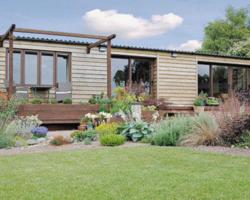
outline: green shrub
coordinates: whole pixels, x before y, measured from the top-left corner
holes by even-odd
[[[125,140],[125,137],[121,135],[111,134],[105,134],[107,135],[102,135],[100,138],[100,143],[104,146],[118,146],[124,144]]]
[[[245,147],[249,148],[250,146],[250,131],[248,131],[244,133],[240,138],[240,142],[237,144],[236,145],[236,146],[241,147]]]
[[[95,140],[96,136],[96,131],[94,130],[89,130],[85,131],[74,131],[71,135],[71,137],[75,140],[79,142],[84,141],[86,139],[90,139],[91,141]]]
[[[92,95],[92,96],[89,100],[88,102],[91,104],[99,104],[101,100],[105,98],[105,94],[103,92],[99,95]]]
[[[16,136],[15,139],[15,144],[19,143],[18,144],[17,146],[27,146],[27,140],[25,138],[18,136]]]
[[[205,106],[205,104],[206,104],[204,100],[200,98],[196,98],[194,102],[194,106]]]
[[[152,131],[152,129],[149,125],[148,123],[141,121],[139,122],[134,122],[126,123],[118,128],[118,134],[124,135],[128,140],[131,140],[135,142],[139,141],[143,138],[151,135]]]
[[[193,121],[193,117],[174,117],[176,118],[168,119],[161,121],[154,126],[155,132],[153,135],[151,144],[155,145],[164,146],[176,146],[178,143],[181,136],[188,134],[191,132]]]
[[[176,132],[171,131],[168,131],[164,132],[160,132],[155,135],[154,136],[152,139],[151,144],[161,146],[176,146],[178,139],[179,139],[177,134],[176,133]]]
[[[150,143],[148,144],[152,143],[152,136],[150,136],[142,138],[140,142],[143,143]]]
[[[15,142],[13,138],[8,136],[9,135],[7,135],[3,133],[1,134],[0,132],[0,149],[3,148],[8,148],[14,146]]]
[[[15,116],[18,109],[18,107],[21,103],[23,101],[20,101],[14,98],[12,98],[8,101],[4,100],[5,99],[0,98],[0,148],[7,148],[15,145],[15,135],[16,133],[12,126],[10,125],[12,122]]]
[[[219,99],[214,97],[209,97],[208,99],[207,97],[206,104],[209,106],[218,106],[220,103]]]
[[[220,143],[220,131],[219,126],[217,122],[213,116],[207,113],[201,113],[193,119],[192,132],[189,134],[184,136],[180,139],[181,141],[181,145],[189,146],[204,145],[215,145]]]
[[[178,117],[162,121],[155,125],[155,133],[152,139],[152,144],[162,146],[170,146],[183,145],[187,146],[206,145],[213,145],[220,144],[221,140],[220,135],[220,129],[215,117],[209,114],[205,113],[201,113],[194,117],[188,116],[190,117]]]
[[[117,132],[117,128],[118,130],[119,124],[117,123],[114,122],[110,123],[103,123],[101,124],[97,127],[96,128],[97,133],[101,135],[112,134],[116,134]]]
[[[114,90],[115,95],[113,99],[112,97],[111,104],[111,112],[112,114],[117,113],[123,111],[121,112],[127,113],[131,112],[131,107],[133,103],[137,101],[136,95],[127,91],[124,87],[116,87]]]
[[[93,96],[89,99],[89,103],[92,104],[98,104],[99,106],[99,112],[108,112],[109,110],[109,106],[111,103],[111,101],[108,97],[107,98],[103,92],[99,95],[91,95]]]
[[[34,104],[42,104],[43,102],[43,100],[39,98],[35,98],[31,100],[31,103]]]
[[[63,102],[63,104],[72,104],[72,99],[64,99]]]
[[[13,97],[8,101],[3,100],[5,99],[0,98],[0,130],[4,130],[8,125],[14,118],[18,110],[18,106],[23,102],[19,100],[18,100]]]
[[[209,96],[205,93],[201,92],[197,98],[196,98],[194,102],[194,106],[205,106],[206,104],[207,96]]]

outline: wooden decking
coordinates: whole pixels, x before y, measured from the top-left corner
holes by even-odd
[[[81,117],[88,113],[95,113],[99,111],[99,106],[90,104],[75,105],[59,104],[41,104],[37,105],[31,104],[26,104],[19,107],[18,115],[23,116],[38,115],[39,119],[45,124],[78,124]],[[168,106],[164,108],[160,108],[159,112],[161,119],[165,116],[182,115],[194,115],[193,107],[178,107]],[[146,121],[152,121],[152,116],[153,112],[147,111],[142,111],[142,118]],[[218,109],[218,107],[206,107],[204,111],[209,111]]]
[[[81,117],[88,113],[98,112],[99,107],[96,105],[85,104],[83,105],[76,105],[58,104],[54,105],[52,104],[48,104],[34,105],[29,104],[25,105],[21,105],[19,108],[18,114],[19,116],[23,116],[38,115],[38,118],[45,124],[72,124],[79,123]]]

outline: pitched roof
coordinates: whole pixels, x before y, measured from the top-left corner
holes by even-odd
[[[118,45],[114,45],[113,43],[112,48],[118,48],[136,50],[151,51],[164,52],[173,53],[177,53],[193,55],[210,56],[217,57],[234,58],[239,59],[243,59],[250,60],[250,57],[239,56],[235,55],[230,55],[218,53],[211,53],[202,51],[198,52],[190,51],[174,50],[157,48],[153,48],[134,46]],[[87,45],[92,43],[84,41],[69,40],[55,39],[47,38],[35,37],[17,36],[15,40],[26,41],[42,42],[49,43],[70,44],[73,45]]]

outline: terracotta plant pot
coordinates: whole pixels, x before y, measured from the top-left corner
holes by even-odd
[[[194,112],[197,113],[201,113],[205,111],[205,106],[193,106]]]

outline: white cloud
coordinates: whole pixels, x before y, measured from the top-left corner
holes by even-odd
[[[202,44],[202,41],[196,40],[188,40],[187,42],[183,43],[176,47],[170,46],[172,48],[179,50],[190,51],[194,51],[200,48],[201,48]]]
[[[86,13],[83,17],[88,29],[97,33],[108,34],[115,33],[118,37],[126,39],[138,39],[155,36],[160,35],[173,29],[182,24],[183,20],[180,16],[171,13],[163,15],[152,15],[150,20],[138,17],[136,17],[132,14],[120,13],[116,10],[105,10],[103,11],[99,9],[95,9]]]

